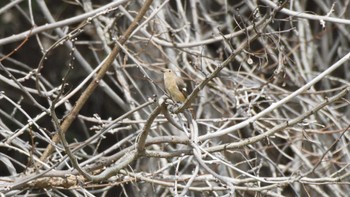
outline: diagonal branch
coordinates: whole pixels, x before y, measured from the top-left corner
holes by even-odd
[[[60,130],[64,133],[66,133],[68,129],[77,116],[79,112],[82,108],[95,89],[99,84],[99,82],[104,76],[114,60],[118,54],[120,50],[120,46],[116,44],[111,53],[107,57],[103,63],[102,67],[93,80],[79,98],[69,115],[66,118],[61,125]],[[138,13],[134,20],[123,35],[119,37],[118,41],[122,46],[128,40],[131,34],[138,25],[141,20],[145,14],[152,2],[152,0],[147,0],[143,6]],[[50,144],[45,150],[40,159],[42,161],[46,160],[53,151],[54,147]],[[52,141],[56,144],[59,140],[59,135],[57,134],[53,137]]]

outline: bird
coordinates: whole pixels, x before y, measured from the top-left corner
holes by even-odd
[[[173,70],[169,69],[165,69],[163,70],[164,76],[164,85],[167,92],[174,101],[177,102],[183,103],[186,99],[187,97],[187,93],[186,84],[183,80],[183,79],[177,76]]]

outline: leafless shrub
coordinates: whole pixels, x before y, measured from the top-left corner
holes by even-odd
[[[80,1],[45,2],[40,0],[25,2],[18,0],[1,4],[0,12],[1,21],[0,104],[0,190],[4,195],[105,196],[127,195],[132,196],[347,196],[349,189],[349,109],[348,104],[349,76],[349,1],[312,1],[300,0],[275,3],[269,0],[227,1],[125,1],[104,2]],[[185,103],[175,103],[164,93],[162,68],[172,68],[187,82],[191,92]]]

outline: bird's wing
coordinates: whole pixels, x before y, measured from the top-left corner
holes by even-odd
[[[186,98],[187,94],[186,83],[181,79],[183,78],[177,77],[176,82],[177,85],[179,89],[185,96]]]

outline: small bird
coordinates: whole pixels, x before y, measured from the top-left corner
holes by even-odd
[[[183,103],[186,99],[187,95],[186,84],[182,79],[175,74],[175,72],[170,69],[165,69],[163,70],[164,74],[164,82],[165,88],[167,92],[170,96],[175,102],[179,102]]]

